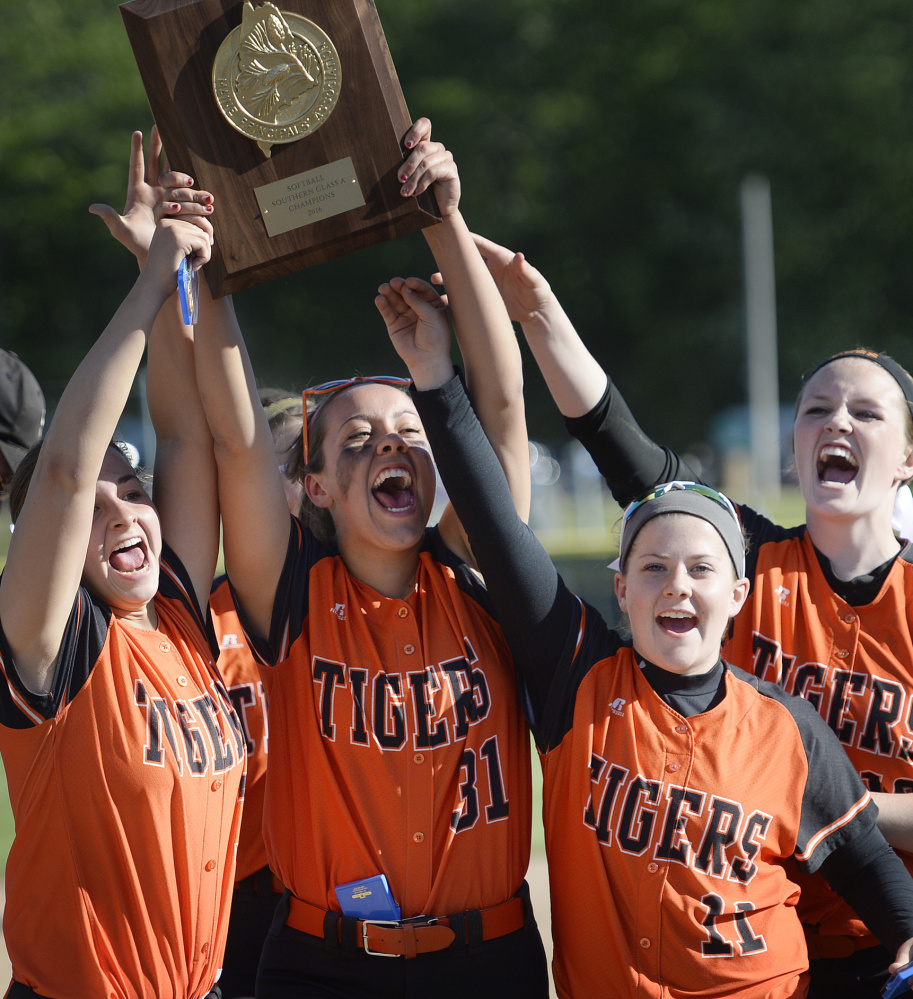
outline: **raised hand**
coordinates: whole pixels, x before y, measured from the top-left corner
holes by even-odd
[[[209,260],[211,249],[211,234],[201,225],[178,219],[161,219],[155,227],[146,262],[140,280],[154,286],[166,299],[176,288],[176,275],[181,262],[186,257],[190,257],[192,265],[196,270]]]
[[[207,220],[213,209],[214,198],[209,192],[192,190],[195,181],[185,173],[169,170],[167,162],[162,169],[162,143],[156,126],[151,131],[149,147],[144,157],[142,132],[137,131],[132,134],[125,207],[122,215],[109,205],[98,203],[90,205],[89,211],[103,219],[112,235],[135,255],[142,266],[152,240],[157,218],[176,215],[201,227],[211,236],[211,225]]]
[[[450,380],[453,374],[453,367],[450,357],[450,327],[446,308],[441,298],[429,283],[417,278],[402,279],[397,277],[379,287],[375,304],[386,324],[389,336],[397,352],[408,367],[418,389],[436,388]]]
[[[473,238],[498,288],[511,319],[517,322],[524,323],[533,320],[554,298],[549,284],[542,274],[528,262],[522,253],[516,253],[486,238],[474,233]]]

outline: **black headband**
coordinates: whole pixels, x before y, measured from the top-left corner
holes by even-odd
[[[688,481],[673,481],[656,486],[643,498],[630,504],[624,511],[619,544],[618,564],[609,567],[620,569],[625,563],[636,536],[646,523],[659,515],[675,513],[687,514],[704,520],[716,529],[724,543],[738,578],[744,577],[746,572],[745,542],[739,517],[731,502],[725,495],[702,484]]]
[[[815,367],[805,380],[806,383],[822,368],[834,361],[846,358],[856,358],[870,361],[878,365],[892,377],[901,389],[911,413],[913,415],[913,377],[897,362],[887,355],[863,348],[857,348],[841,352],[830,357]]]

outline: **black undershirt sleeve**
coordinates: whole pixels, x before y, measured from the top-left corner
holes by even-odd
[[[673,451],[656,443],[641,429],[617,387],[608,379],[606,390],[600,402],[587,414],[581,417],[564,419],[567,429],[588,451],[606,482],[615,500],[623,507],[641,496],[656,484],[676,480],[701,481],[687,463]]]
[[[566,587],[536,536],[517,514],[503,470],[475,414],[460,379],[456,377],[440,389],[412,394],[433,450],[444,486],[467,535],[485,582],[499,622],[527,688],[535,718],[541,717],[541,709],[568,642],[568,635],[579,627],[580,603]]]
[[[904,942],[913,936],[913,879],[900,859],[874,825],[867,834],[833,851],[822,862],[819,869],[829,884],[852,908],[870,931],[893,953]]]

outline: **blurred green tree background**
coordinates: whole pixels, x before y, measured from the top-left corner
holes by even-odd
[[[913,11],[900,0],[637,0],[636,4],[604,0],[378,0],[378,7],[410,111],[432,118],[436,136],[454,150],[464,181],[463,211],[472,227],[525,253],[549,278],[587,342],[620,383],[648,431],[680,449],[704,438],[710,414],[745,397],[745,355],[738,188],[745,173],[761,171],[771,182],[775,232],[781,391],[788,402],[809,365],[839,348],[866,343],[913,364],[909,330],[913,301],[913,79]],[[4,0],[0,53],[0,345],[16,351],[34,369],[52,402],[123,296],[134,274],[134,263],[86,208],[97,200],[122,208],[130,131],[151,126],[150,113],[116,4],[106,0],[47,0],[27,5]],[[293,388],[353,371],[399,370],[372,303],[375,286],[393,274],[430,274],[434,263],[418,234],[240,293],[235,300],[260,380]],[[544,439],[562,436],[560,422],[531,363],[528,376],[530,433]]]

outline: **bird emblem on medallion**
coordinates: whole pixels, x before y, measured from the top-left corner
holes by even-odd
[[[266,156],[270,156],[273,144],[293,142],[315,131],[331,114],[339,96],[340,84],[339,58],[332,41],[319,26],[297,14],[280,11],[274,4],[267,2],[257,7],[248,1],[243,7],[241,24],[227,35],[218,49],[213,67],[213,88],[216,101],[223,115],[231,126],[256,142]]]

